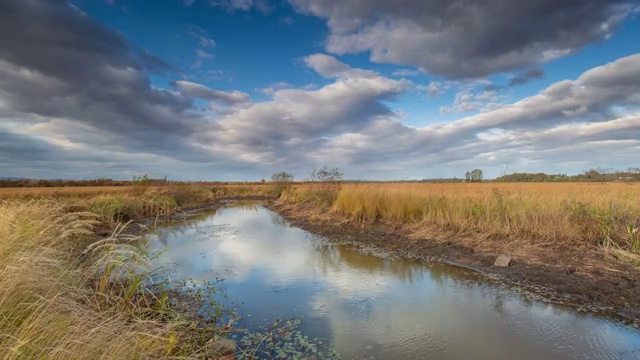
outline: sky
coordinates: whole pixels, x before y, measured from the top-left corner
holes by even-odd
[[[578,173],[595,167],[622,169],[640,165],[640,0],[358,0],[0,0],[0,176],[56,179],[129,178],[140,174],[177,180],[255,181],[286,170],[302,181],[318,166],[339,167],[348,179],[387,180],[464,177],[465,172],[479,167],[487,179],[514,172]]]

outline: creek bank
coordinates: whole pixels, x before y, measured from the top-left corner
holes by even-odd
[[[365,226],[356,225],[335,214],[326,213],[317,217],[318,211],[308,204],[286,204],[274,202],[266,206],[270,209],[277,212],[295,226],[324,237],[331,242],[337,244],[350,244],[358,248],[361,253],[392,259],[410,259],[428,262],[439,262],[468,268],[485,274],[488,281],[520,293],[525,297],[576,309],[581,312],[605,316],[640,329],[640,271],[633,268],[610,264],[602,260],[600,266],[583,265],[568,253],[559,253],[546,263],[531,263],[521,258],[512,259],[509,267],[499,267],[493,266],[498,254],[480,252],[452,241],[443,243],[409,237],[411,232],[403,228],[382,223],[369,224]]]

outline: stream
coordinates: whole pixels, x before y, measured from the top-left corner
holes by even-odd
[[[219,285],[245,316],[238,327],[253,329],[277,319],[300,318],[300,329],[306,336],[319,338],[348,359],[640,359],[640,332],[595,316],[523,298],[516,292],[487,284],[482,275],[467,269],[443,264],[429,264],[406,260],[390,260],[361,254],[352,246],[330,244],[318,236],[292,226],[278,214],[258,204],[228,206],[200,213],[185,220],[156,230],[150,236],[149,248],[166,251],[161,258],[173,279],[192,279],[197,282],[225,279]]]

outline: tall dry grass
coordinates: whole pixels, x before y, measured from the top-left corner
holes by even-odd
[[[92,289],[90,268],[81,265],[80,260],[75,256],[84,244],[83,237],[93,223],[92,217],[63,218],[62,208],[52,202],[36,201],[26,202],[1,202],[0,207],[0,266],[0,354],[6,359],[46,358],[51,359],[110,358],[146,358],[165,355],[171,328],[158,324],[151,325],[131,312],[121,312],[114,308],[100,306],[110,295],[106,293],[100,294]]]
[[[449,241],[463,241],[467,245],[488,250],[517,252],[521,248],[557,249],[561,247],[579,250],[591,246],[599,246],[626,260],[638,261],[640,253],[640,184],[610,183],[447,183],[437,184],[415,183],[387,183],[383,184],[346,184],[327,201],[317,201],[321,198],[308,186],[299,186],[285,194],[282,201],[295,203],[316,202],[325,212],[327,208],[353,222],[360,224],[384,222],[411,229],[414,236],[425,238],[445,238]]]
[[[181,315],[164,294],[151,291],[147,286],[153,271],[149,254],[132,244],[134,237],[127,237],[117,233],[119,226],[111,236],[96,242],[93,231],[100,215],[87,212],[68,213],[62,203],[50,200],[13,200],[0,202],[0,303],[0,359],[137,359],[217,357],[205,343],[217,329],[200,328],[187,317]]]
[[[207,342],[225,330],[217,322],[225,315],[224,310],[210,304],[200,291],[180,293],[179,298],[163,292],[153,291],[147,286],[152,275],[150,254],[131,242],[138,238],[123,235],[121,223],[131,219],[169,215],[181,208],[204,205],[229,197],[273,196],[273,186],[251,185],[102,187],[0,189],[0,224],[0,359],[92,359],[217,358],[216,354]],[[100,240],[94,235],[94,226],[107,223],[114,229],[112,235]],[[205,320],[200,315],[212,312]]]

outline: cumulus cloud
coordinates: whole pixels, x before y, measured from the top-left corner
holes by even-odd
[[[154,144],[147,138],[151,133],[169,130],[177,136],[189,133],[195,120],[185,112],[191,107],[191,100],[177,93],[152,87],[146,74],[150,71],[165,71],[170,67],[159,60],[149,61],[152,57],[137,50],[120,34],[103,27],[64,1],[25,1],[11,0],[4,3],[5,10],[0,17],[0,41],[3,45],[0,51],[0,94],[3,111],[22,114],[37,121],[37,116],[65,118],[144,143]]]
[[[323,76],[328,78],[338,76],[350,70],[349,66],[339,61],[334,57],[328,55],[322,54],[314,54],[304,58],[304,61],[307,66]]]
[[[149,158],[158,163],[212,161],[212,155],[201,151],[187,140],[202,121],[201,116],[194,113],[191,99],[177,92],[156,88],[150,84],[148,72],[166,73],[171,67],[149,53],[139,50],[120,34],[104,27],[65,1],[27,1],[9,0],[2,3],[3,10],[0,14],[0,41],[3,45],[0,51],[0,116],[4,140],[2,148],[11,156],[0,161],[0,167],[6,171],[17,172],[29,176],[39,172],[41,176],[69,177],[79,173],[91,175],[109,167],[154,168]],[[34,149],[29,151],[15,147],[20,143]]]
[[[471,89],[466,89],[459,92],[455,95],[453,104],[450,106],[444,106],[439,109],[442,113],[465,112],[484,112],[494,110],[502,106],[500,100],[501,96],[497,94],[494,90],[488,89],[480,92],[476,92]],[[440,91],[439,88],[435,88],[431,91],[430,89],[430,95]]]
[[[640,74],[640,55],[634,55],[588,71],[577,79],[556,83],[536,95],[511,104],[504,104],[493,110],[487,107],[494,95],[490,92],[474,94],[471,99],[460,96],[459,106],[469,100],[486,112],[450,123],[436,124],[420,128],[406,126],[384,103],[407,89],[407,84],[359,69],[350,68],[336,59],[316,56],[308,57],[307,65],[325,76],[332,76],[336,81],[318,90],[287,89],[275,92],[273,101],[261,102],[225,116],[209,131],[200,138],[201,143],[216,143],[241,161],[297,166],[328,163],[357,168],[359,173],[373,176],[405,171],[409,168],[421,168],[465,163],[489,166],[525,162],[530,165],[537,161],[574,161],[588,145],[601,150],[621,146],[621,159],[633,153],[632,149],[640,145],[638,116],[619,116],[613,109],[638,107],[640,103],[640,83],[636,80]]]
[[[420,128],[409,127],[394,119],[380,118],[373,125],[358,132],[347,133],[331,138],[314,155],[328,159],[339,156],[347,157],[349,163],[361,163],[369,169],[382,168],[400,169],[416,163],[426,166],[460,162],[486,166],[517,163],[524,159],[530,162],[545,161],[545,166],[550,166],[552,162],[584,160],[587,153],[591,164],[595,161],[610,162],[610,151],[616,151],[616,157],[632,162],[632,154],[640,148],[640,115],[637,111],[640,104],[640,84],[637,80],[640,75],[640,55],[633,55],[609,64],[589,70],[576,79],[559,82],[550,86],[536,95],[498,109],[445,124],[438,124]],[[618,115],[614,109],[619,107],[636,109],[634,115]]]
[[[336,77],[335,82],[315,90],[293,89],[283,89],[273,92],[273,100],[253,104],[220,118],[207,132],[203,132],[199,138],[200,143],[212,144],[211,148],[225,153],[242,161],[265,164],[306,162],[304,154],[313,150],[329,138],[344,132],[358,131],[379,116],[391,116],[395,114],[382,101],[389,101],[409,87],[406,82],[387,78],[373,72],[352,68],[329,56],[317,54],[306,58],[305,63],[312,69],[324,76]]]
[[[177,88],[179,88],[181,93],[187,96],[200,98],[212,101],[216,101],[231,105],[250,102],[250,98],[249,94],[236,90],[228,92],[212,89],[204,85],[184,80],[179,80],[174,83]]]
[[[14,176],[79,177],[105,173],[125,177],[144,171],[189,179],[206,178],[233,179],[260,178],[281,167],[302,178],[312,166],[331,165],[342,166],[349,178],[400,178],[457,174],[461,169],[482,166],[490,177],[492,168],[508,164],[512,170],[547,170],[558,164],[582,164],[615,166],[614,161],[625,167],[637,160],[640,139],[640,53],[588,70],[576,79],[557,82],[535,95],[495,109],[486,106],[494,101],[492,91],[459,95],[459,107],[474,106],[484,112],[448,123],[424,118],[425,127],[414,127],[404,124],[401,114],[392,108],[395,99],[416,86],[404,79],[390,78],[370,70],[354,68],[328,54],[313,54],[302,59],[304,65],[326,78],[324,86],[296,88],[274,83],[267,101],[253,102],[247,92],[215,90],[192,79],[176,81],[173,90],[152,86],[148,73],[171,74],[174,70],[158,58],[136,48],[119,33],[104,27],[64,1],[5,0],[2,6],[9,11],[0,12],[0,130],[0,170]],[[434,95],[449,88],[447,83],[434,82],[422,89]],[[193,98],[208,100],[215,113],[197,111]]]
[[[357,1],[327,0],[289,0],[296,10],[301,12],[325,18],[331,32],[326,45],[327,51],[340,55],[352,53],[369,52],[371,61],[418,66],[430,73],[453,78],[479,77],[498,72],[510,71],[545,62],[574,52],[591,43],[603,40],[611,36],[621,22],[633,9],[634,0],[589,0],[575,1],[535,0],[524,3],[516,1],[490,0],[470,3],[464,0],[402,0],[398,1],[370,0]]]
[[[437,81],[433,81],[426,85],[419,85],[415,87],[419,91],[426,91],[429,97],[434,98],[435,98],[439,97],[442,93],[448,89],[447,85]]]

